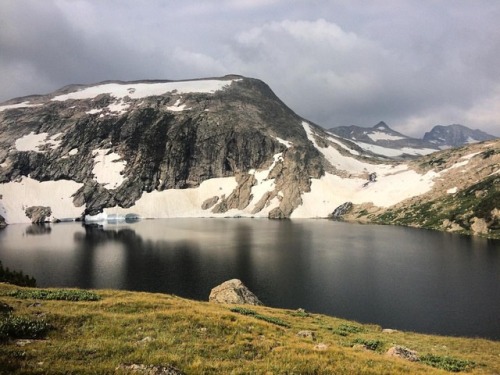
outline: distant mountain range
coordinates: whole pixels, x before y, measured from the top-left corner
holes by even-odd
[[[439,148],[483,140],[483,134],[455,126],[436,128],[422,140],[407,137],[380,123],[371,128],[350,127],[336,128],[329,131],[299,116],[284,104],[263,81],[234,75],[218,78],[178,81],[109,81],[91,85],[71,85],[49,94],[13,99],[0,104],[0,224],[78,220],[114,223],[142,218],[214,217],[322,218],[339,217],[350,220],[415,226],[468,233],[500,238],[500,213],[498,206],[500,179],[500,139],[444,150]]]
[[[395,158],[411,158],[420,155],[425,155],[437,151],[493,139],[497,138],[480,130],[473,130],[465,126],[456,124],[443,126],[444,125],[436,125],[430,132],[426,132],[423,139],[409,137],[392,129],[384,122],[380,122],[371,128],[367,128],[353,125],[335,127],[328,130],[331,133],[343,138],[351,141],[364,150],[380,156]]]

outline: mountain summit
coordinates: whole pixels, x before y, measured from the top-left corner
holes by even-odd
[[[457,147],[468,144],[495,139],[496,137],[477,129],[473,130],[465,126],[457,124],[444,126],[442,125],[436,125],[431,131],[424,134],[423,140],[433,144],[442,149]]]
[[[433,224],[452,229],[466,232],[477,222],[475,232],[489,235],[498,223],[495,203],[498,166],[498,141],[473,145],[464,150],[433,154],[420,163],[394,160],[430,151],[380,122],[371,129],[347,128],[349,137],[333,134],[297,115],[280,100],[263,81],[232,75],[226,77],[181,81],[109,81],[91,85],[70,85],[50,94],[13,99],[0,105],[0,216],[8,223],[35,222],[82,219],[89,221],[109,221],[172,217],[235,217],[304,218],[350,215],[357,220],[381,221],[392,208],[400,207],[403,217],[407,201],[424,205],[431,199],[441,200],[471,188],[471,184],[484,182],[476,198],[468,200],[467,216],[455,222],[461,216],[456,213]],[[386,146],[392,142],[401,142],[397,151]],[[397,223],[411,225],[416,221],[404,220]]]
[[[385,122],[382,121],[370,128],[355,126],[356,125],[335,127],[328,130],[330,132],[353,142],[365,150],[381,156],[401,158],[413,158],[417,156],[429,154],[439,150],[462,146],[468,144],[494,139],[497,138],[479,130],[473,130],[465,126],[456,124],[447,126],[439,125],[435,126],[430,132],[426,132],[423,139],[412,138],[395,131],[388,126]]]
[[[361,127],[353,125],[349,126],[341,126],[329,129],[328,131],[345,139],[353,142],[364,150],[379,156],[391,158],[413,158],[420,155],[427,155],[440,149],[437,146],[431,143],[422,140],[409,137],[398,132],[390,128],[385,122],[382,121],[370,128]]]

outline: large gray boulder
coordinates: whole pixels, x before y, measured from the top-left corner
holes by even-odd
[[[209,301],[212,302],[224,304],[239,304],[262,305],[260,301],[240,280],[236,279],[232,279],[227,281],[212,289],[209,297]]]
[[[38,206],[30,206],[32,207],[28,207],[25,211],[26,216],[32,220],[30,221],[34,224],[38,224],[46,222],[50,216],[51,216],[52,212],[50,207]]]

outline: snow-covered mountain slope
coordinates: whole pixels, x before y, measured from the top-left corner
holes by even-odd
[[[414,163],[383,159],[372,150],[365,150],[360,144],[331,133],[295,114],[262,81],[238,76],[186,81],[106,82],[94,85],[71,85],[51,94],[14,99],[0,105],[0,214],[8,223],[83,218],[94,220],[176,217],[228,217],[243,216],[281,218],[327,217],[340,205],[351,201],[355,211],[360,207],[374,207],[381,212],[433,191],[447,174],[437,166],[425,169]],[[376,142],[399,141],[402,136],[381,125],[364,135]],[[459,170],[465,161],[457,158],[447,170]]]
[[[446,149],[454,147],[458,147],[464,145],[489,140],[497,138],[496,137],[477,129],[473,130],[465,126],[457,124],[444,126],[442,125],[436,125],[431,131],[424,134],[423,140],[428,142],[442,149]]]
[[[422,140],[409,137],[393,130],[385,122],[380,122],[371,128],[366,128],[353,125],[351,126],[342,126],[329,129],[328,131],[345,139],[351,141],[366,151],[378,156],[397,159],[414,158],[422,155],[426,155],[439,150],[439,147],[431,143]]]
[[[340,126],[327,130],[331,133],[353,142],[364,150],[383,157],[402,159],[409,159],[430,154],[439,150],[443,150],[454,147],[458,147],[474,143],[495,139],[496,137],[477,129],[473,130],[463,125],[437,125],[429,132],[425,133],[423,139],[412,138],[397,132],[389,127],[385,122],[381,121],[376,125],[371,128],[366,128],[354,125],[348,126]]]

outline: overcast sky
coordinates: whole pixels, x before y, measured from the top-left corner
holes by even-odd
[[[458,123],[500,136],[500,1],[496,0],[330,0],[147,0],[0,0],[0,102],[19,96],[47,93],[71,83],[95,83],[103,80],[182,79],[220,76],[232,73],[260,79],[266,82],[281,99],[298,114],[326,128],[341,125],[372,126],[382,120],[394,129],[412,136],[421,136],[434,125]]]

